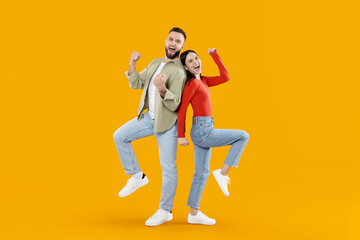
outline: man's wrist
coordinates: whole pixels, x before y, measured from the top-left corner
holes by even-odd
[[[160,93],[162,97],[164,97],[166,93],[167,89],[165,86],[160,89],[159,90]]]

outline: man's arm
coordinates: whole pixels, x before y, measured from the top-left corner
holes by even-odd
[[[130,62],[128,74],[130,75],[135,72],[136,72],[136,66],[135,66],[137,61],[142,57],[142,54],[141,54],[137,52],[133,52],[130,58]]]
[[[167,90],[167,89],[165,84],[167,80],[167,76],[164,74],[160,74],[156,75],[153,81],[155,86],[156,86],[162,98],[164,98],[165,94]]]
[[[181,101],[181,97],[184,86],[186,80],[186,76],[185,71],[178,70],[174,77],[165,92],[163,98],[162,102],[168,109],[172,111],[176,111]]]
[[[130,87],[134,89],[143,89],[145,84],[145,77],[147,73],[148,67],[143,70],[139,75],[137,72],[136,67],[136,63],[140,58],[143,55],[139,54],[141,53],[133,52],[130,58],[130,61],[129,70],[125,72],[126,77],[127,76],[129,83]]]

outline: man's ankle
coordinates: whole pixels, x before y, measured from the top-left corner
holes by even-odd
[[[141,171],[139,172],[138,172],[132,175],[133,178],[134,176],[134,179],[138,180],[142,178],[143,178],[143,172]]]

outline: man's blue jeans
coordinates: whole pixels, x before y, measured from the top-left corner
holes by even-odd
[[[237,167],[239,161],[243,151],[249,139],[249,134],[246,132],[241,130],[219,129],[213,129],[214,123],[213,117],[196,117],[196,123],[192,125],[191,132],[190,132],[192,141],[194,145],[195,159],[195,171],[189,196],[187,205],[194,208],[198,209],[200,204],[200,199],[208,177],[210,174],[210,166],[211,148],[229,145],[232,145],[229,151],[224,163],[233,166]]]
[[[121,162],[126,174],[134,174],[141,171],[138,162],[131,144],[132,141],[149,136],[155,135],[158,143],[159,151],[160,163],[162,170],[162,188],[160,204],[160,208],[164,210],[170,211],[172,210],[177,184],[177,171],[176,162],[177,140],[177,123],[170,129],[161,133],[154,133],[154,120],[150,118],[149,114],[145,113],[143,118],[139,121],[136,117],[125,124],[115,131],[114,136],[115,143],[121,160]]]

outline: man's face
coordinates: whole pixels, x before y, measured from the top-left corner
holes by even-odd
[[[174,59],[178,57],[180,52],[184,47],[184,41],[185,41],[184,37],[181,33],[175,32],[170,32],[166,41],[165,42],[165,46],[166,54],[167,58],[172,59]]]

